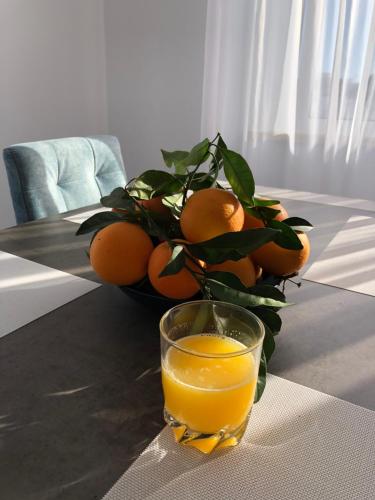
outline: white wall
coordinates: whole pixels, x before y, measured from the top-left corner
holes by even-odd
[[[145,169],[162,167],[160,148],[188,148],[200,139],[200,130],[207,0],[0,0],[0,150],[13,143],[57,137],[106,133],[117,135],[121,142],[128,176],[132,177]],[[267,169],[263,157],[255,158],[253,164],[258,183],[326,192],[326,171],[319,174],[313,168],[303,177],[291,165],[285,178],[280,177],[281,170]],[[373,198],[372,162],[368,160],[363,176],[353,172],[352,181],[343,186],[337,182],[337,194]],[[0,159],[0,228],[12,225],[15,221],[4,166]],[[269,154],[270,149],[265,148],[262,154]]]
[[[107,133],[106,85],[103,0],[0,0],[0,150],[13,143],[60,137]],[[4,166],[1,159],[0,166],[0,227],[10,226],[15,222]]]
[[[200,138],[200,130],[204,53],[205,31],[207,0],[105,0],[105,7],[109,132],[118,136],[122,145],[126,168],[129,178],[148,168],[159,168],[162,164],[160,148],[184,149],[194,145]]]
[[[0,81],[0,149],[15,143],[58,137],[107,133],[117,135],[122,145],[128,177],[133,176],[147,168],[159,168],[162,164],[160,148],[188,148],[200,139],[200,129],[206,13],[207,0],[0,0],[0,66],[2,70]],[[4,166],[0,159],[0,228],[12,225],[15,221]]]

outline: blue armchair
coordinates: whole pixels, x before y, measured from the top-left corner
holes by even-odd
[[[53,215],[78,208],[98,203],[101,197],[110,193],[116,187],[126,185],[126,175],[124,170],[120,146],[116,136],[76,137],[17,144],[4,149],[3,153],[17,224]]]

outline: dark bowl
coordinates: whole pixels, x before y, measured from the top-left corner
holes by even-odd
[[[160,295],[156,293],[147,280],[143,285],[139,284],[132,286],[119,286],[120,290],[131,299],[141,304],[158,312],[163,313],[177,305],[187,301],[202,299],[202,294],[198,293],[193,297],[188,299],[182,300],[171,299]],[[257,284],[266,284],[275,286],[281,283],[282,278],[269,275],[257,281]]]
[[[120,290],[126,295],[133,300],[141,304],[158,312],[163,313],[175,306],[182,303],[188,300],[180,300],[172,299],[156,294],[153,290],[146,290],[135,287],[129,286],[119,286]],[[189,300],[193,300],[202,298],[201,294],[198,294]]]

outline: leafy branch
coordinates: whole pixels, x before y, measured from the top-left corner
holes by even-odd
[[[269,284],[265,282],[246,288],[235,274],[224,272],[209,272],[199,261],[211,265],[244,258],[263,245],[272,242],[289,250],[299,250],[302,246],[297,233],[312,230],[312,225],[300,217],[290,217],[281,221],[275,219],[280,213],[276,206],[280,201],[261,198],[255,195],[255,182],[250,166],[243,156],[228,147],[219,133],[211,140],[205,138],[189,150],[161,151],[166,168],[171,170],[148,170],[130,180],[124,188],[119,187],[101,199],[102,205],[112,209],[112,211],[98,213],[82,223],[76,234],[96,233],[110,224],[122,221],[140,225],[155,241],[166,240],[171,248],[171,256],[159,277],[171,276],[186,269],[198,283],[203,297],[220,300],[239,305],[253,312],[265,325],[265,336],[259,370],[256,401],[260,399],[265,386],[267,366],[275,349],[275,338],[281,330],[282,322],[278,311],[290,305],[286,301],[283,287],[280,291],[274,284],[275,278],[271,277]],[[237,197],[246,212],[260,221],[262,227],[224,234],[200,243],[184,243],[177,241],[183,237],[179,222],[180,215],[187,201],[189,192],[213,187],[224,189],[218,180],[219,172],[223,171],[232,191]],[[160,202],[171,211],[169,216],[149,209],[147,202],[160,197]],[[134,286],[140,288],[148,283],[146,279]],[[293,275],[276,280],[285,283]]]

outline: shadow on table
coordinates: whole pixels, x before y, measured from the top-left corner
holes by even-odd
[[[94,281],[99,281],[90,266],[86,251],[88,250],[91,235],[76,236],[75,233],[79,226],[62,220],[50,218],[50,219],[36,221],[5,230],[0,232],[0,250],[4,251],[35,262]]]
[[[162,426],[162,399],[159,368],[160,362],[158,323],[159,315],[144,309],[128,299],[116,288],[103,286],[8,335],[1,340],[0,361],[1,380],[0,391],[0,440],[1,446],[0,467],[1,473],[0,484],[1,498],[8,500],[29,500],[101,498],[113,483],[160,430]]]
[[[298,288],[289,283],[285,291],[287,299],[294,304],[280,312],[284,322],[281,332],[275,342],[287,340],[290,348],[294,342],[296,352],[304,342],[307,349],[302,349],[299,356],[294,356],[295,352],[291,353],[294,358],[289,360],[293,364],[298,364],[306,358],[310,360],[318,355],[327,354],[333,351],[360,343],[373,335],[373,330],[371,326],[373,315],[374,297],[362,294],[355,293],[342,289],[302,280],[302,287]]]
[[[310,271],[306,273],[306,278],[347,289],[353,289],[359,292],[371,294],[375,295],[375,269],[373,264],[375,257],[375,218],[371,217],[360,217],[356,216],[351,218],[338,233],[333,241],[319,258],[315,266],[313,265]]]
[[[0,354],[1,384],[0,388],[1,492],[6,500],[30,500],[100,498],[126,469],[162,427],[161,409],[162,405],[159,366],[158,315],[133,303],[114,287],[102,287],[47,315],[2,339]],[[335,368],[352,380],[354,376],[352,348],[368,341],[373,333],[369,311],[374,299],[333,288],[305,283],[303,289],[288,293],[288,299],[302,304],[281,313],[287,320],[279,337],[274,366],[291,369],[311,362],[330,353],[338,353],[342,359]],[[87,262],[83,250],[84,242],[78,242],[73,232],[68,243],[66,237],[74,225],[50,222],[40,223],[39,239],[32,236],[27,244],[16,231],[10,240],[1,239],[1,249],[62,270],[73,261],[78,266]],[[260,451],[253,460],[269,468],[288,461],[286,454],[278,454],[269,463],[269,455],[260,452],[265,449],[288,450],[300,459],[304,458],[303,450],[314,450],[314,441],[309,441],[308,448],[302,446],[302,438],[311,435],[320,443],[315,409],[303,412],[305,421],[294,419],[274,426],[272,433],[260,434],[252,440],[254,450]],[[179,471],[177,449],[158,440],[159,452],[147,456],[156,458],[170,473]],[[219,470],[222,462],[218,454],[207,459],[191,451],[195,458],[181,469],[181,474],[187,474],[187,487],[194,491],[195,465],[198,461],[204,474],[207,464],[216,461]],[[233,462],[230,470],[241,470],[243,446],[226,454]],[[328,334],[317,331],[324,324]],[[338,429],[342,423],[338,417],[334,422]],[[65,242],[64,252],[59,245],[60,240]],[[142,472],[144,479],[148,471],[147,466]],[[41,251],[49,245],[49,253]],[[371,356],[368,348],[363,355]],[[316,322],[317,313],[322,320]],[[370,321],[364,326],[365,317]]]
[[[289,284],[286,291],[287,299],[296,304],[280,312],[283,322],[282,330],[276,338],[276,349],[269,365],[269,370],[273,373],[316,389],[340,397],[345,394],[345,399],[368,408],[375,408],[374,391],[365,383],[368,379],[375,376],[373,369],[373,354],[375,347],[375,338],[373,334],[374,297],[369,296],[311,282],[303,281],[301,289]]]

